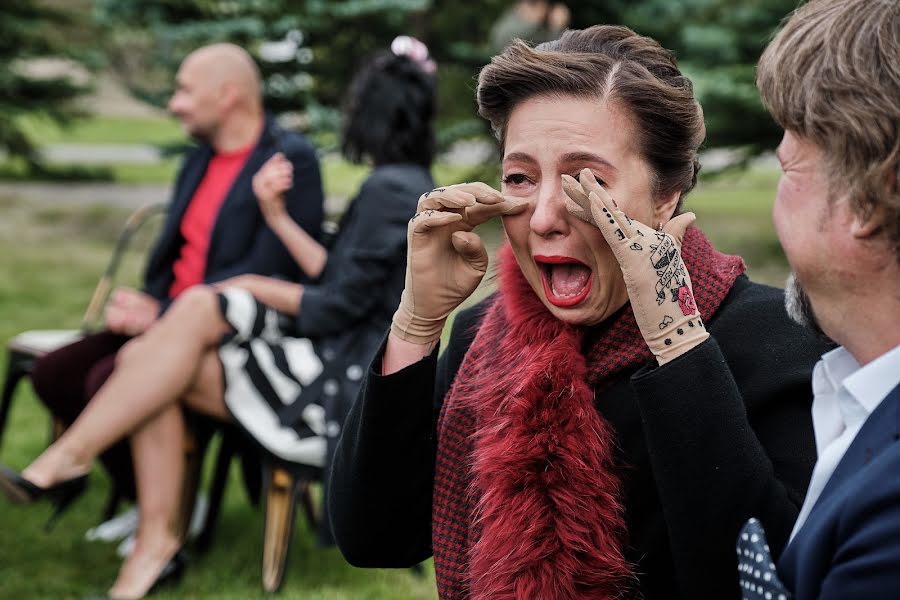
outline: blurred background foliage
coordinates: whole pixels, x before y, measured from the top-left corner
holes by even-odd
[[[490,59],[487,41],[492,24],[511,3],[507,0],[460,2],[448,0],[11,0],[0,5],[0,148],[36,163],[32,145],[15,120],[21,113],[38,112],[63,121],[75,116],[65,102],[85,88],[68,79],[31,77],[20,68],[22,60],[42,56],[65,56],[93,69],[112,69],[135,95],[158,106],[164,106],[178,63],[191,49],[215,41],[230,41],[246,47],[258,60],[264,74],[268,107],[275,113],[292,115],[291,123],[311,134],[323,150],[335,148],[342,96],[353,72],[370,52],[386,47],[397,34],[414,35],[427,43],[439,66],[440,101],[439,142],[443,149],[460,139],[489,136],[486,125],[475,114],[474,91],[478,69]],[[796,0],[608,0],[602,1],[569,1],[572,28],[599,23],[620,23],[655,38],[674,51],[685,71],[691,76],[705,110],[708,127],[707,148],[732,147],[740,160],[774,147],[778,132],[760,104],[754,85],[754,66],[778,22],[796,6]]]
[[[49,56],[75,58],[90,65],[90,53],[81,53],[77,50],[86,48],[88,42],[83,33],[92,28],[77,12],[58,4],[20,0],[13,0],[0,4],[0,148],[23,159],[33,171],[40,170],[39,157],[32,141],[16,121],[24,114],[39,114],[57,122],[65,122],[78,114],[67,102],[89,89],[86,84],[47,69],[41,69],[41,64],[32,61]]]

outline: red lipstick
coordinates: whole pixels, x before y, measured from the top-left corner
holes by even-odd
[[[588,278],[580,292],[574,296],[560,297],[554,294],[551,282],[551,269],[550,265],[571,264],[575,264],[587,267],[584,263],[576,259],[570,257],[554,255],[553,256],[541,255],[534,255],[533,258],[540,268],[541,277],[545,295],[548,301],[555,306],[566,308],[575,306],[582,302],[588,295],[590,291],[593,277],[593,272],[591,271]]]

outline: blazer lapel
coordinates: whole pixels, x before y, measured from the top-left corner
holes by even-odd
[[[278,147],[276,136],[277,132],[277,127],[271,118],[267,118],[262,132],[254,149],[234,181],[222,203],[211,234],[207,257],[207,265],[209,265],[209,258],[216,255],[217,245],[221,242],[224,228],[223,223],[228,223],[227,212],[244,202],[257,202],[252,193],[247,193],[252,190],[251,180],[253,176],[267,159],[274,153],[273,149]]]
[[[869,416],[849,447],[824,488],[813,509],[812,515],[818,506],[846,481],[872,460],[886,448],[900,439],[900,384],[892,390]]]

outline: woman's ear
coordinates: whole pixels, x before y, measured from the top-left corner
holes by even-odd
[[[681,192],[673,192],[667,195],[658,197],[655,203],[654,210],[654,223],[648,225],[655,227],[659,224],[665,224],[671,219],[675,211],[681,196]]]

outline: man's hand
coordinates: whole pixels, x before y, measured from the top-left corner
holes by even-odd
[[[105,310],[105,325],[112,332],[125,335],[134,336],[142,334],[154,323],[158,316],[160,307],[159,301],[145,293],[129,288],[118,288],[112,294]]]

